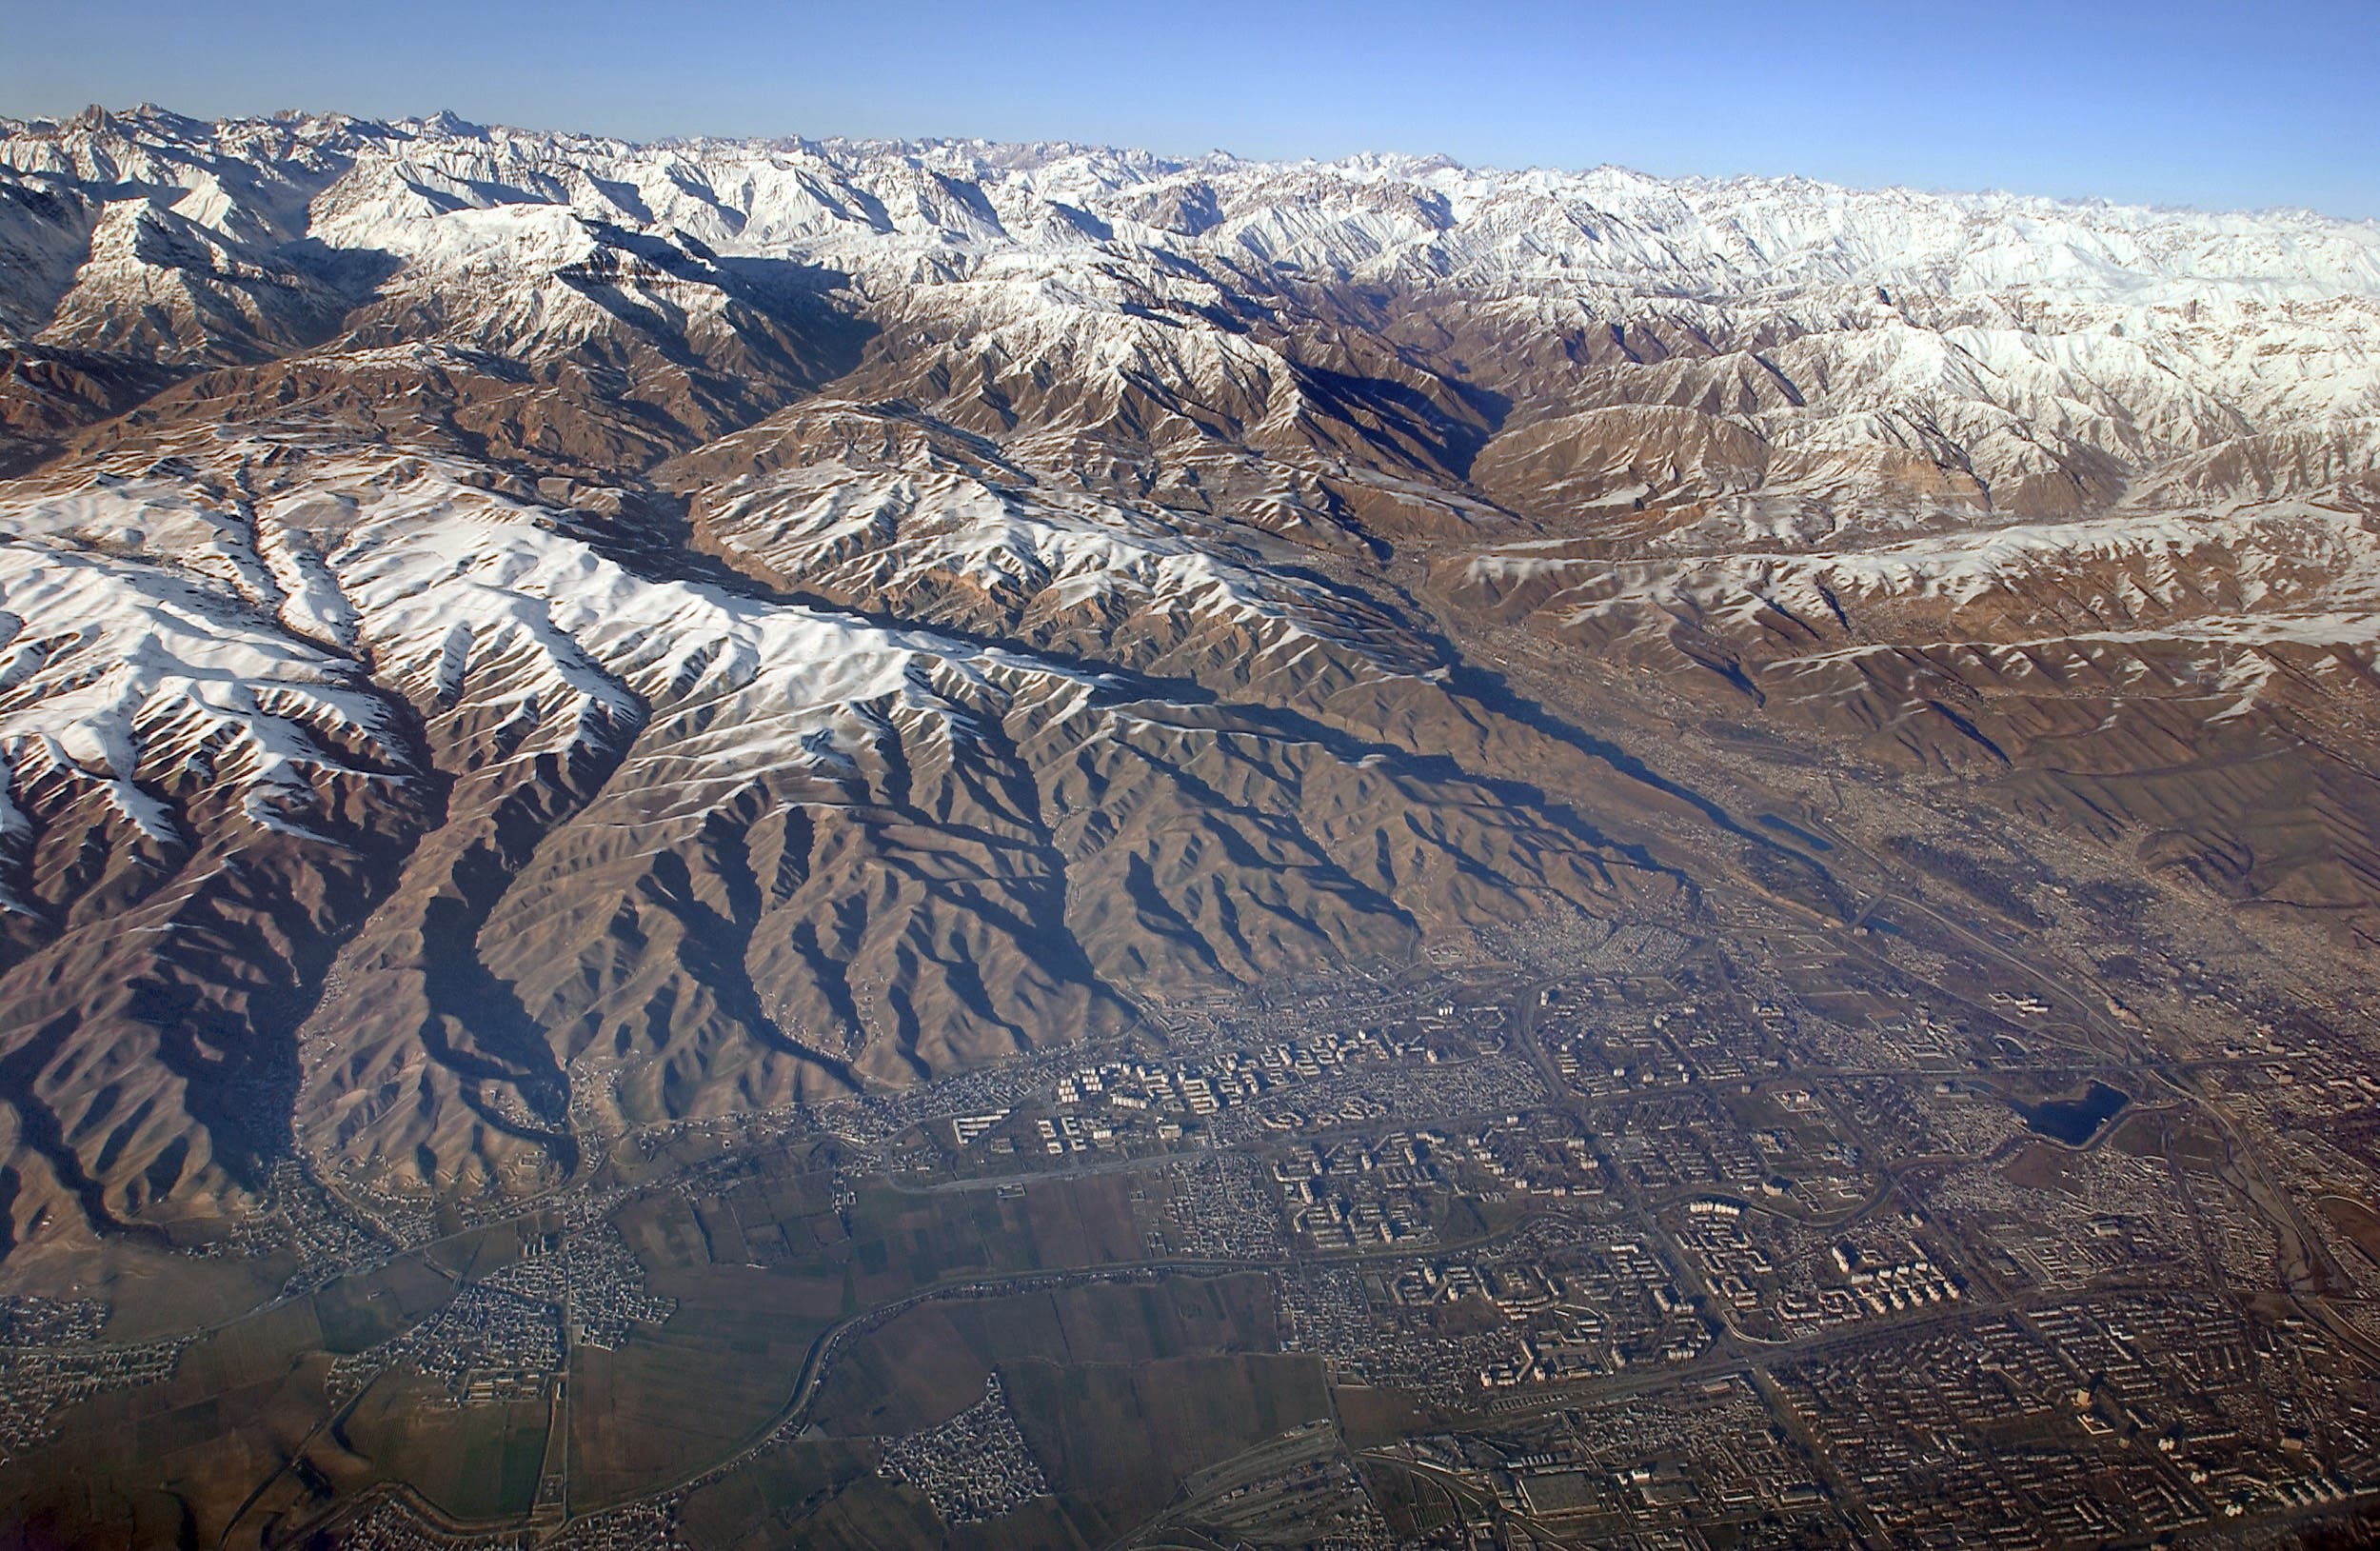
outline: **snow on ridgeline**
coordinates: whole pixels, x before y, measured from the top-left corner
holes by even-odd
[[[883,716],[942,722],[962,738],[976,690],[1036,695],[1051,716],[1066,716],[1088,703],[1097,679],[922,631],[883,627],[829,612],[751,599],[701,584],[644,579],[565,530],[556,514],[462,484],[427,461],[413,475],[372,490],[347,541],[329,556],[383,675],[416,698],[449,704],[466,692],[481,706],[515,706],[530,729],[511,757],[519,760],[631,735],[649,713],[672,716],[672,733],[645,757],[668,761],[680,773],[672,788],[694,811],[758,767],[805,766],[831,773]],[[336,488],[370,475],[332,464],[308,488]]]
[[[704,493],[700,523],[714,544],[742,566],[796,580],[803,588],[874,609],[891,608],[1081,650],[1133,669],[1199,676],[1228,665],[1243,684],[1317,699],[1355,680],[1429,669],[1387,622],[1342,594],[1239,563],[1184,536],[1180,524],[1076,491],[1003,482],[951,467],[893,468],[831,460],[740,478]]]
[[[2363,518],[2316,506],[2284,503],[2193,516],[2149,515],[2128,510],[2066,522],[2023,523],[1811,550],[1750,550],[1646,561],[1575,558],[1546,551],[1558,543],[1510,547],[1472,556],[1463,563],[1464,583],[1488,599],[1522,598],[1569,626],[1690,616],[1809,639],[1795,621],[1819,625],[1880,606],[1955,623],[1971,610],[2033,618],[2035,627],[2062,639],[2153,639],[2246,646],[2296,644],[2369,656],[2380,644],[2380,548]],[[1892,641],[1844,650],[1899,649]]]
[[[1581,172],[1473,169],[1438,158],[1361,156],[1332,163],[1179,160],[1072,145],[1011,146],[974,141],[694,141],[653,144],[474,126],[448,116],[378,124],[334,114],[202,123],[154,109],[55,124],[6,125],[0,163],[23,181],[169,194],[176,213],[246,242],[272,235],[408,253],[432,246],[468,254],[492,234],[431,236],[442,221],[498,207],[548,207],[633,229],[681,231],[724,253],[830,257],[911,275],[921,251],[1145,248],[1377,278],[1400,274],[1527,288],[1557,284],[1722,299],[1814,288],[1886,287],[1945,296],[2033,290],[2070,301],[2135,304],[2380,296],[2380,225],[2291,211],[2214,213],[2000,194],[1848,189],[1799,178],[1657,179],[1609,166]],[[568,244],[557,230],[538,226],[514,240]]]
[[[992,368],[998,395],[1038,397],[1056,382],[1057,425],[1094,433],[1160,409],[1152,434],[1185,438],[1213,424],[1265,448],[1299,447],[1312,406],[1279,344],[1239,320],[1274,308],[1296,332],[1319,280],[1400,291],[1445,316],[1493,391],[1502,338],[1653,340],[1621,382],[1580,373],[1581,403],[1670,406],[1721,416],[1814,467],[1893,465],[1907,451],[1995,487],[2179,475],[2226,488],[2260,478],[2263,464],[2355,463],[2380,415],[2380,225],[2289,211],[2217,214],[2003,195],[1848,189],[1798,179],[1660,180],[1620,170],[1497,172],[1401,156],[1280,164],[972,142],[629,142],[483,128],[446,118],[381,124],[332,116],[204,123],[147,110],[0,133],[0,339],[203,363],[258,360],[325,338],[344,351],[398,336],[528,362],[615,339],[625,317],[718,365],[771,343],[772,287],[827,287],[831,308],[902,342],[915,375],[870,390],[929,397]],[[1560,411],[1564,379],[1530,368],[1522,409]]]
[[[1084,708],[1101,680],[1090,673],[938,631],[931,598],[1003,600],[1013,630],[954,606],[939,613],[951,627],[1063,643],[1119,628],[1121,659],[1171,670],[1205,657],[1311,693],[1409,668],[1385,624],[1325,590],[1282,581],[1207,551],[1146,514],[1070,492],[990,485],[956,472],[816,466],[732,483],[722,490],[721,545],[801,576],[806,590],[902,606],[922,619],[914,629],[635,573],[577,534],[569,514],[490,492],[480,475],[431,457],[205,437],[173,455],[115,460],[74,480],[31,485],[0,507],[0,833],[27,836],[29,791],[52,806],[59,783],[98,791],[157,846],[189,845],[173,814],[193,785],[228,784],[258,824],[304,831],[331,777],[401,782],[419,761],[395,696],[432,715],[465,701],[499,723],[509,761],[620,757],[655,715],[673,719],[642,758],[665,760],[688,812],[762,768],[801,768],[832,779],[892,721],[963,741],[983,708],[1030,704],[1043,724]]]
[[[266,827],[304,829],[317,800],[317,779],[333,774],[367,780],[401,780],[406,749],[390,736],[387,708],[353,665],[274,629],[217,593],[168,569],[0,540],[0,782],[14,795],[0,830],[24,822],[22,794],[30,789],[89,789],[161,848],[178,849],[190,843],[157,790],[201,769],[243,788],[248,817]]]
[[[0,845],[28,836],[30,793],[50,805],[60,785],[94,789],[159,848],[191,845],[162,792],[228,785],[257,824],[303,832],[322,777],[404,781],[415,759],[399,726],[391,691],[433,711],[462,701],[508,724],[510,760],[619,754],[655,713],[675,719],[656,752],[678,772],[671,788],[691,812],[759,769],[795,766],[832,776],[885,723],[940,726],[942,738],[964,741],[978,706],[1030,703],[1043,723],[1086,707],[1100,680],[1002,650],[687,584],[640,578],[568,531],[566,514],[496,496],[430,460],[358,452],[310,461],[301,488],[248,504],[218,502],[219,483],[170,458],[137,479],[105,473],[73,488],[23,495],[0,508]]]

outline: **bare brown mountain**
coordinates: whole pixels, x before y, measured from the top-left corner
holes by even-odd
[[[1164,1002],[1322,964],[1393,964],[1554,918],[1722,919],[1743,902],[1843,920],[1982,814],[2048,877],[2255,907],[2280,955],[2365,954],[2380,905],[2373,680],[2380,241],[2369,225],[1592,173],[1498,175],[1429,163],[1183,164],[1077,148],[787,143],[645,147],[458,125],[301,118],[207,125],[151,111],[10,129],[0,157],[0,1236],[10,1247],[102,1229],[204,1236],[246,1211],[284,1158],[364,1200],[535,1192],[641,1128],[928,1081],[1028,1048],[1116,1030]]]

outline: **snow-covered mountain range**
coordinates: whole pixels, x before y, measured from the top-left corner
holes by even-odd
[[[2380,225],[1765,181],[1478,170],[1411,157],[1288,164],[973,142],[660,144],[325,114],[206,124],[147,109],[0,129],[0,1239],[238,1213],[281,1156],[391,1195],[549,1183],[635,1128],[925,1080],[1027,1046],[1119,1028],[1166,1000],[1317,965],[1392,962],[1559,913],[1723,920],[1738,899],[1839,915],[1892,867],[1881,839],[1993,805],[2066,865],[2261,905],[2360,945],[2379,905]],[[1843,770],[1894,794],[1836,820],[1850,850],[1798,844],[1750,816],[1812,804]]]

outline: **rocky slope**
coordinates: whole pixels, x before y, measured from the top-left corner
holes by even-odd
[[[1121,1028],[1152,1003],[1300,968],[1380,963],[1566,913],[1720,921],[1738,895],[1840,916],[1861,863],[1738,821],[1819,759],[1942,804],[1981,802],[2166,886],[2318,920],[2361,953],[2380,901],[2372,668],[2380,454],[2380,229],[2292,213],[2230,216],[1765,181],[1663,183],[1622,171],[1497,173],[1406,158],[1287,165],[982,143],[628,143],[425,122],[293,116],[209,125],[149,109],[3,128],[0,180],[0,1236],[205,1229],[294,1151],[322,1176],[379,1194],[538,1189],[635,1127],[926,1080],[1025,1047]],[[1696,760],[1694,734],[1758,726],[1776,785]]]

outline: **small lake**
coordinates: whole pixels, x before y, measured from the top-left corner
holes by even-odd
[[[2131,1102],[2129,1094],[2094,1080],[2081,1098],[2014,1105],[2031,1129],[2071,1146],[2080,1146],[2092,1139],[2102,1126]]]

